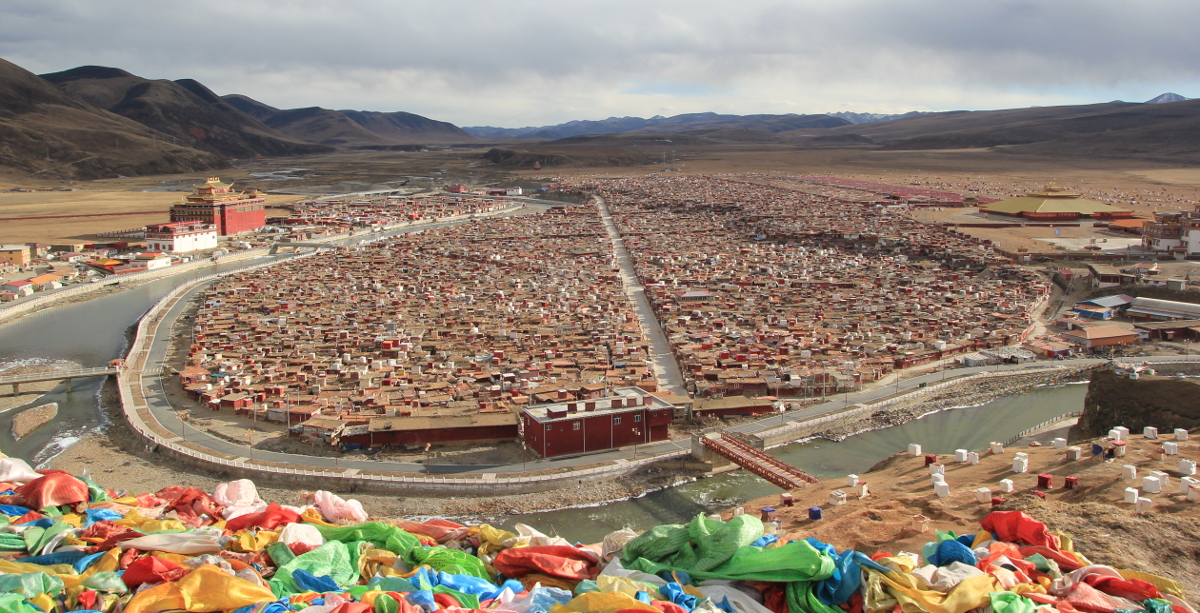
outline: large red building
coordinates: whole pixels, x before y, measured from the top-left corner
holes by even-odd
[[[204,185],[197,185],[195,193],[186,197],[184,201],[173,206],[170,211],[170,222],[197,221],[216,227],[220,236],[228,236],[258,230],[266,225],[265,212],[265,198],[253,190],[249,193],[231,191],[232,183],[222,183],[218,177],[208,178]]]
[[[572,400],[523,408],[522,417],[526,446],[542,458],[547,458],[600,451],[633,445],[667,440],[674,406],[637,387],[614,388],[613,395],[589,400]]]

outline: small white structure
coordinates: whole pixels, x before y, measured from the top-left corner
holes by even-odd
[[[1137,488],[1129,487],[1124,489],[1124,502],[1130,504],[1135,504],[1136,506],[1137,501],[1140,496],[1140,492]]]
[[[935,494],[939,497],[946,497],[950,495],[950,487],[947,483],[942,483],[935,486]]]
[[[847,494],[842,490],[835,490],[830,493],[829,504],[832,505],[843,505],[847,503]]]
[[[1066,457],[1068,461],[1079,461],[1082,457],[1082,449],[1077,446],[1072,446],[1067,449]]]
[[[939,473],[940,474],[934,474],[930,476],[930,481],[932,486],[935,486],[939,484],[946,483],[944,475]]]
[[[738,506],[733,509],[732,516],[735,517],[740,516],[745,514],[744,507]]]
[[[993,454],[1000,454],[1004,453],[1004,444],[997,442],[990,442],[990,449]]]
[[[1185,459],[1180,459],[1177,472],[1185,476],[1195,475],[1197,465],[1196,461]]]
[[[1139,512],[1149,512],[1153,510],[1153,501],[1148,498],[1141,497],[1137,499],[1135,511]]]
[[[991,489],[984,487],[980,487],[982,488],[977,488],[976,493],[977,502],[984,503],[989,503],[991,500]]]
[[[1108,438],[1115,441],[1119,441],[1123,440],[1121,437],[1121,432],[1117,429],[1110,429],[1108,434]]]
[[[1144,438],[1149,439],[1158,439],[1158,429],[1155,427],[1145,426],[1143,432]]]
[[[1122,479],[1129,480],[1135,480],[1138,478],[1137,473],[1137,467],[1134,465],[1127,464],[1122,467]]]
[[[1162,444],[1163,452],[1166,455],[1178,455],[1178,447],[1177,443],[1168,441]]]
[[[1169,488],[1171,480],[1169,473],[1162,471],[1151,471],[1150,475],[1158,478],[1163,488]]]
[[[1003,493],[1010,493],[1016,490],[1013,481],[1009,479],[1004,479],[999,482],[999,491]]]
[[[855,487],[855,491],[859,499],[865,498],[870,495],[867,482],[863,481],[859,481]]]
[[[1184,441],[1188,440],[1188,430],[1180,428],[1176,428],[1174,431],[1174,437],[1176,441]]]
[[[969,464],[974,465],[978,465],[980,462],[980,458],[979,453],[975,452],[969,452],[967,460]]]
[[[1013,460],[1012,472],[1017,473],[1026,473],[1029,469],[1029,459],[1027,454],[1023,453],[1017,453]]]
[[[1160,493],[1162,488],[1162,482],[1156,477],[1147,475],[1142,478],[1142,490],[1148,493]]]
[[[1058,449],[1065,449],[1067,446],[1067,439],[1059,437],[1061,438],[1055,438],[1052,442],[1053,448]]]
[[[928,472],[932,475],[941,474],[945,474],[945,466],[939,463],[935,463],[928,466]]]
[[[1180,480],[1179,494],[1187,495],[1192,488],[1200,484],[1200,480],[1190,477],[1182,477]]]
[[[856,486],[859,482],[859,476],[855,474],[847,475],[846,481],[847,487],[852,487]]]
[[[966,449],[957,449],[955,452],[955,461],[961,463],[967,461],[969,451]]]
[[[910,443],[908,446],[908,453],[913,456],[922,456],[922,448],[920,444]]]
[[[1119,426],[1113,429],[1118,432],[1118,437],[1114,440],[1121,441],[1125,441],[1129,439],[1130,431],[1127,427]]]

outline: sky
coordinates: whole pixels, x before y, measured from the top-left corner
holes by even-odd
[[[411,112],[462,126],[524,127],[614,116],[649,116],[711,111],[732,114],[854,112],[898,113],[913,110],[987,109],[1146,100],[1166,91],[1199,97],[1200,3],[1193,0],[905,0],[678,1],[408,0],[103,0],[0,0],[0,57],[37,74],[87,65],[115,66],[149,79],[194,78],[219,94],[239,93],[279,108],[308,107]]]

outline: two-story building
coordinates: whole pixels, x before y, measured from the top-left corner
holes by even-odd
[[[547,458],[601,451],[633,445],[667,440],[674,409],[673,405],[638,387],[626,387],[613,389],[610,395],[588,400],[568,400],[522,408],[521,416],[527,448],[543,458]]]

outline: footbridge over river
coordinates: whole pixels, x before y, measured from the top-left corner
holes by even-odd
[[[73,378],[87,378],[112,375],[118,374],[120,369],[115,366],[110,367],[99,367],[64,370],[54,370],[35,373],[4,376],[0,376],[0,386],[11,385],[13,394],[20,394],[20,384],[27,383],[66,380],[67,390],[70,391],[70,383]]]
[[[799,489],[808,484],[818,483],[819,479],[803,471],[775,458],[735,437],[725,433],[711,433],[697,437],[704,449],[737,465],[777,486],[787,490]]]

